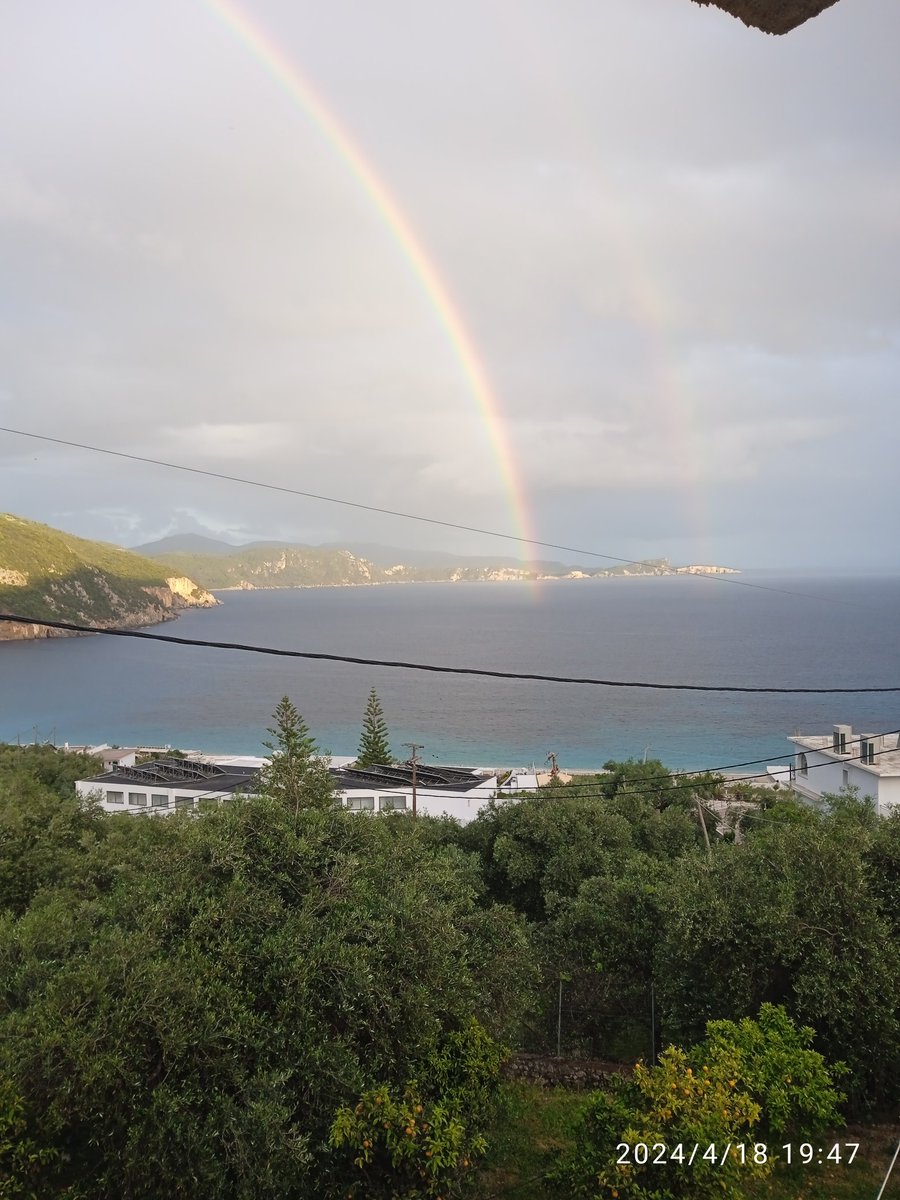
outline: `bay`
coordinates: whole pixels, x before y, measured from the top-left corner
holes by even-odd
[[[673,768],[695,769],[784,755],[790,732],[825,732],[837,721],[867,733],[900,728],[899,695],[773,695],[654,691],[449,676],[100,637],[0,644],[0,740],[170,745],[220,752],[259,753],[278,698],[291,696],[323,748],[337,754],[354,754],[369,687],[378,690],[398,757],[407,741],[424,743],[423,760],[496,766],[539,765],[552,750],[563,768],[594,768],[610,758],[657,756]],[[819,688],[900,686],[900,580],[754,575],[741,576],[741,583],[689,577],[630,578],[525,584],[427,584],[220,593],[220,608],[186,613],[157,633],[337,654],[515,671],[689,684]]]

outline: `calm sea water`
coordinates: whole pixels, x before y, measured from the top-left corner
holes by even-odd
[[[900,695],[805,696],[674,693],[439,676],[390,669],[310,662],[97,637],[0,645],[0,740],[163,744],[240,753],[259,753],[272,710],[282,694],[290,694],[323,747],[338,755],[354,753],[369,687],[378,689],[397,754],[406,740],[426,744],[422,757],[448,763],[515,766],[543,762],[548,751],[556,752],[563,767],[592,767],[611,757],[656,756],[676,768],[697,768],[785,754],[789,732],[826,730],[838,720],[865,732],[900,728]],[[159,631],[184,636],[383,658],[545,673],[667,682],[810,687],[900,686],[900,579],[782,578],[747,574],[741,580],[805,595],[790,595],[686,577],[566,582],[538,586],[511,584],[422,585],[221,593],[222,607],[185,614]]]

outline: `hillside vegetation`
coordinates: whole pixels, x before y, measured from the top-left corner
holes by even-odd
[[[124,624],[145,625],[168,619],[185,607],[211,605],[217,601],[193,581],[157,562],[118,547],[75,537],[50,527],[9,514],[0,514],[0,613],[102,625]],[[49,636],[50,631],[38,624],[1,622],[0,639]]]

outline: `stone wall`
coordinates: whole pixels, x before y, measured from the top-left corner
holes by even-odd
[[[551,1055],[523,1054],[514,1055],[504,1066],[502,1072],[504,1078],[534,1083],[546,1087],[564,1087],[575,1090],[595,1090],[607,1086],[615,1076],[630,1076],[631,1065],[592,1059],[557,1058]]]

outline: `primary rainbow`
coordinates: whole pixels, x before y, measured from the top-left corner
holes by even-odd
[[[534,538],[525,491],[506,432],[500,401],[492,388],[465,323],[435,265],[395,197],[334,114],[286,54],[234,0],[202,0],[293,99],[350,172],[397,243],[438,318],[455,355],[459,369],[477,403],[497,465],[515,526],[511,534],[526,544]]]

